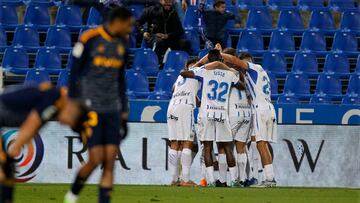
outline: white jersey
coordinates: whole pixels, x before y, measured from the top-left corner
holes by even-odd
[[[193,71],[197,79],[201,81],[203,85],[200,112],[205,113],[207,118],[216,119],[223,119],[228,117],[229,94],[231,87],[239,82],[239,77],[234,74],[233,72],[225,70],[208,70],[201,68]]]
[[[197,80],[189,78],[185,78],[181,76],[179,76],[174,84],[174,90],[171,101],[170,102],[171,105],[186,104],[196,106],[196,99],[197,93],[200,87],[199,82]]]
[[[271,103],[271,97],[270,80],[267,73],[266,72],[262,67],[261,65],[251,63],[247,63],[249,64],[247,73],[246,74],[246,86],[251,95],[252,103],[253,105],[257,105],[262,106],[262,104],[266,104]]]

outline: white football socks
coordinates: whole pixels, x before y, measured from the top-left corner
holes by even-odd
[[[274,169],[272,164],[269,164],[264,166],[264,171],[266,180],[270,180],[268,181],[274,180]]]
[[[219,154],[218,157],[219,173],[219,179],[221,183],[223,183],[227,182],[227,170],[228,166],[227,165],[226,154]]]
[[[237,166],[233,166],[235,167],[229,167],[230,177],[231,181],[233,182],[237,181],[238,177],[238,171]]]
[[[237,154],[237,162],[239,170],[239,175],[238,173],[239,179],[240,181],[244,182],[246,178],[246,169],[247,157],[245,153],[240,153],[242,154]]]
[[[169,149],[168,160],[169,165],[169,169],[171,176],[171,181],[177,181],[179,177],[179,160],[180,158],[178,154],[178,151],[171,149]]]
[[[184,182],[188,182],[190,178],[190,171],[192,160],[192,150],[188,149],[189,148],[184,148],[182,151],[181,156],[182,174],[182,179]]]
[[[206,167],[207,179],[208,183],[213,183],[215,182],[214,173],[214,167],[212,166],[208,167]]]
[[[252,158],[250,162],[250,165],[253,169],[253,177],[259,180],[260,180],[259,173],[259,167],[260,163],[258,162],[261,162],[260,157],[260,155],[258,151],[256,142],[252,141],[251,144]]]

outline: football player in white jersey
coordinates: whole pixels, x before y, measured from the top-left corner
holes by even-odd
[[[219,50],[215,49],[209,51],[207,59],[211,63],[193,71],[185,71],[181,72],[182,77],[195,78],[203,82],[203,87],[201,105],[201,111],[204,115],[201,117],[205,118],[203,123],[205,132],[201,135],[200,140],[204,143],[205,153],[205,162],[207,174],[208,186],[215,186],[214,170],[212,154],[214,141],[218,142],[221,147],[225,148],[227,163],[228,164],[231,178],[231,186],[240,186],[237,180],[238,180],[236,163],[232,151],[232,143],[233,139],[230,124],[228,110],[229,94],[231,86],[235,86],[239,88],[242,86],[237,75],[234,72],[226,70],[214,70],[219,67],[230,69],[225,65],[219,61],[223,61]],[[209,65],[215,65],[215,69],[209,70]]]
[[[195,133],[194,126],[194,110],[196,107],[196,97],[200,86],[198,81],[194,79],[179,76],[173,86],[174,89],[172,97],[169,103],[167,114],[167,121],[170,143],[170,147],[168,156],[169,164],[169,168],[172,179],[171,185],[190,186],[197,186],[194,182],[190,180],[190,169],[193,157],[192,155],[192,151]],[[189,61],[184,70],[188,70],[189,66],[197,61]],[[179,165],[181,165],[181,181],[179,181]]]
[[[245,187],[245,180],[248,184],[246,169],[246,166],[248,159],[246,151],[246,144],[250,136],[250,128],[251,124],[252,114],[250,106],[250,102],[248,98],[248,94],[246,93],[245,88],[239,89],[232,87],[230,92],[229,103],[229,115],[232,132],[235,143],[237,154],[237,161],[239,180],[241,185]],[[232,48],[225,48],[222,53],[228,54],[236,57],[236,50]],[[244,84],[245,81],[244,74],[238,72],[240,79]],[[221,170],[220,165],[220,160],[219,163],[219,170]]]
[[[254,133],[256,138],[257,146],[261,159],[265,174],[265,181],[262,182],[262,186],[267,187],[272,187],[276,186],[275,176],[273,166],[273,160],[268,145],[272,142],[276,142],[277,138],[277,131],[275,110],[270,97],[271,93],[269,77],[261,65],[255,64],[252,61],[252,56],[248,53],[241,53],[238,58],[223,53],[224,60],[236,65],[237,70],[242,70],[246,71],[246,85],[251,97],[251,101],[255,111],[254,118]]]

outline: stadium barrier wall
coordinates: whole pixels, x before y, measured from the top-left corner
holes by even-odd
[[[278,143],[270,145],[274,155],[274,163],[277,180],[280,186],[325,187],[360,187],[360,161],[359,157],[360,151],[360,141],[359,126],[321,125],[279,125],[278,130]],[[54,122],[50,122],[40,131],[39,136],[24,148],[18,159],[18,171],[17,178],[19,182],[46,183],[70,183],[82,162],[87,159],[86,149],[80,142],[78,136],[69,129]],[[127,138],[122,144],[120,153],[116,164],[115,184],[168,184],[170,180],[167,168],[167,126],[163,123],[129,123],[130,132]],[[191,171],[192,180],[199,181],[200,171],[199,153],[195,159]],[[6,129],[4,133],[6,144],[9,145],[16,135],[17,129]],[[101,169],[97,169],[90,178],[89,183],[98,183]]]

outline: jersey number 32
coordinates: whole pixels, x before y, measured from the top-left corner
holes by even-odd
[[[224,82],[221,82],[220,84],[215,80],[210,80],[208,83],[209,86],[211,86],[211,93],[207,93],[209,94],[207,95],[209,100],[216,100],[220,102],[225,102],[226,100],[227,99],[223,97],[227,94],[229,88],[229,84]]]

